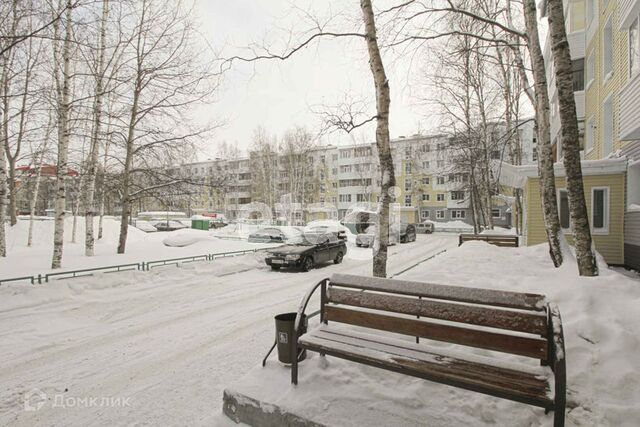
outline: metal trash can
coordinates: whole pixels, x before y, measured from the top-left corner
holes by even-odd
[[[295,351],[296,343],[294,339],[294,335],[295,321],[297,313],[292,312],[290,313],[283,313],[275,316],[276,330],[276,337],[278,356],[279,362],[286,364],[291,364],[293,361],[293,355]],[[300,335],[306,333],[307,327],[307,322],[306,315],[302,314],[302,318]],[[304,360],[306,356],[306,350],[300,350],[297,355],[298,357],[298,361]]]

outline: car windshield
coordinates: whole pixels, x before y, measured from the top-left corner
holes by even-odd
[[[296,237],[290,242],[294,245],[299,246],[313,246],[327,242],[333,241],[331,234],[321,233],[310,233],[308,232]]]

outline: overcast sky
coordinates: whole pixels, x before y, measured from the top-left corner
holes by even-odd
[[[245,149],[250,146],[253,129],[259,125],[280,136],[287,129],[297,125],[305,126],[314,132],[320,128],[321,120],[312,110],[318,110],[323,105],[335,105],[347,97],[366,100],[370,107],[370,112],[375,113],[373,80],[370,73],[365,43],[362,39],[326,39],[314,44],[286,61],[265,61],[249,64],[237,63],[225,74],[217,102],[203,113],[207,117],[226,121],[224,127],[216,132],[214,140],[199,157],[215,156],[215,145],[223,140]],[[263,46],[263,40],[281,46],[285,43],[286,29],[301,31],[309,27],[300,18],[301,12],[293,9],[293,2],[286,0],[198,0],[199,17],[202,32],[214,49],[223,49],[225,57],[236,54],[251,55],[244,49],[253,42]],[[418,100],[409,93],[407,84],[408,67],[405,62],[397,58],[385,57],[392,93],[391,116],[391,136],[408,135],[433,127],[429,112],[419,106]],[[360,20],[359,2],[355,0],[317,0],[312,1],[296,1],[294,5],[305,11],[312,4],[316,16],[335,15],[337,20],[347,22]],[[375,126],[369,126],[354,134],[334,133],[324,138],[325,142],[338,143],[375,141]]]

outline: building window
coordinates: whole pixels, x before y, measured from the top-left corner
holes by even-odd
[[[346,158],[350,158],[351,156],[351,150],[341,150],[340,153],[340,158],[344,159]]]
[[[412,185],[412,183],[410,179],[406,179],[405,182],[405,191],[411,191]]]
[[[421,219],[426,220],[430,218],[430,211],[424,210],[422,211],[421,212]]]
[[[569,209],[568,194],[566,190],[560,189],[558,192],[559,214],[560,218],[560,222],[561,228],[566,230],[570,228],[570,218]]]
[[[596,0],[586,0],[587,2],[587,9],[586,14],[587,22],[587,26],[590,26],[595,16],[595,14]]]
[[[422,168],[425,169],[429,169],[430,166],[429,161],[423,161],[422,164]]]
[[[445,194],[443,193],[438,193],[437,196],[437,201],[445,201]]]
[[[629,76],[632,77],[636,75],[640,72],[640,34],[639,27],[640,17],[636,17],[636,18],[632,23],[629,29]]]
[[[430,195],[428,194],[422,194],[422,201],[429,201],[430,199]]]
[[[603,106],[602,129],[603,127],[602,136],[602,157],[605,157],[611,153],[613,149],[613,109],[612,98],[611,96],[604,102]]]
[[[338,155],[336,154],[332,154],[332,161],[334,161],[334,162],[338,160]]]
[[[338,196],[340,197],[339,198],[340,202],[351,202],[351,194],[342,194]]]
[[[464,191],[451,191],[451,197],[450,195],[451,200],[464,200],[465,196],[465,195]]]
[[[340,172],[343,173],[348,173],[352,172],[352,166],[350,165],[344,165],[340,166]]]
[[[603,41],[602,39],[603,47],[602,61],[603,67],[603,81],[606,82],[610,77],[613,72],[613,41],[612,24],[610,18],[605,25],[603,33]]]
[[[596,128],[595,117],[592,117],[588,120],[585,132],[585,152],[588,153],[593,149],[595,141],[595,130]]]
[[[585,72],[586,87],[588,88],[592,83],[595,77],[595,58],[594,54],[595,50],[588,55],[587,59],[587,63],[586,67]]]
[[[580,58],[572,61],[573,83],[573,92],[580,91],[584,91],[584,58]]]
[[[411,147],[406,147],[405,150],[405,157],[406,159],[410,159],[412,154],[412,150]]]
[[[534,147],[532,151],[532,161],[536,162],[538,159],[537,147]]]
[[[439,210],[437,211],[436,212],[436,218],[439,219],[445,219],[445,211],[443,210]]]
[[[357,202],[363,202],[368,201],[368,196],[369,195],[360,193],[355,196],[357,196],[356,198]]]
[[[496,208],[492,208],[492,218],[497,219],[501,218],[501,214],[500,209]]]
[[[606,187],[596,187],[592,189],[592,198],[591,221],[593,232],[597,234],[608,234],[609,218],[609,189]]]
[[[406,195],[405,198],[405,206],[412,206],[412,196],[410,195]]]
[[[437,168],[444,168],[444,161],[442,160],[438,160],[437,163]]]
[[[465,217],[465,211],[463,210],[452,210],[451,213],[451,218],[454,219],[464,219]]]
[[[423,177],[422,180],[422,184],[425,185],[429,185],[430,181],[429,177]]]
[[[405,163],[405,173],[406,175],[410,175],[412,172],[412,166],[410,162],[406,162],[408,163]]]
[[[571,33],[581,31],[583,31],[585,26],[585,4],[584,0],[570,0],[569,13],[569,32]]]
[[[437,179],[437,184],[442,185],[446,182],[445,181],[444,177],[440,176],[438,176]]]

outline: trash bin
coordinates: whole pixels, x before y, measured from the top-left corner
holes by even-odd
[[[297,313],[293,312],[291,313],[284,313],[275,316],[276,330],[276,337],[278,356],[279,362],[286,364],[290,364],[294,361],[292,355],[294,354],[296,343],[294,339],[294,335],[295,321]],[[307,320],[304,314],[302,315],[301,334],[306,333],[307,327]],[[298,361],[303,360],[306,356],[306,350],[299,350],[298,355]]]
[[[192,229],[204,230],[208,230],[209,228],[209,222],[210,221],[206,220],[195,219],[191,221],[192,223]]]

